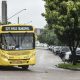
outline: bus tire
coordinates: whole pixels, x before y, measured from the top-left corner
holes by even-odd
[[[27,66],[22,66],[23,71],[24,70],[27,70],[29,67],[29,65],[25,65]]]

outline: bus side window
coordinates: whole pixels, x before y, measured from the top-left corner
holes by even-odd
[[[2,44],[1,33],[0,36],[0,50],[2,48]]]

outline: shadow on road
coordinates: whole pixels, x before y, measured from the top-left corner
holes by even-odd
[[[12,71],[10,72],[15,71],[22,71],[23,73],[23,71],[27,72],[36,73],[49,73],[47,72],[49,71],[45,70],[40,69],[42,70],[36,69],[23,69],[19,67],[12,67],[8,66],[4,67],[6,66],[1,67],[0,65],[0,71]]]
[[[23,69],[19,67],[13,67],[7,66],[9,67],[5,66],[7,67],[3,66],[1,68],[0,66],[0,71],[30,71],[28,72],[32,71],[28,69]]]

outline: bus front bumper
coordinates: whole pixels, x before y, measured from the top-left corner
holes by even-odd
[[[32,65],[36,64],[36,57],[34,55],[33,57],[26,59],[13,59],[1,58],[0,61],[0,66],[14,66],[27,65]]]

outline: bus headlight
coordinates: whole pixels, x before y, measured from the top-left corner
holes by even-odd
[[[25,56],[24,59],[28,59],[29,61],[30,57],[29,56]]]

